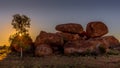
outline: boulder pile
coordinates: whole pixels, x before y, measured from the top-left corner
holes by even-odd
[[[81,24],[73,23],[61,24],[56,26],[55,29],[58,31],[55,33],[48,33],[44,31],[41,31],[39,35],[37,37],[35,41],[35,55],[38,56],[44,56],[53,54],[57,54],[62,53],[66,55],[77,53],[81,54],[84,53],[88,52],[90,53],[94,53],[101,54],[103,52],[108,52],[110,48],[115,48],[120,47],[120,44],[118,40],[113,36],[106,36],[104,35],[108,33],[108,28],[103,22],[99,21],[95,21],[88,23],[86,27],[86,31],[85,32]]]

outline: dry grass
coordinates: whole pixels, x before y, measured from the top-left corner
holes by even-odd
[[[29,55],[28,56],[26,55],[22,58],[19,57],[19,54],[12,53],[8,55],[7,56],[7,57],[0,61],[0,68],[119,68],[120,66],[120,55],[110,55],[108,56],[104,55],[95,57],[93,56],[71,56],[59,55],[55,55],[43,57],[36,57]]]

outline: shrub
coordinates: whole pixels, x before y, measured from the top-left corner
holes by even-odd
[[[12,40],[11,41],[11,45],[10,45],[13,51],[15,50],[16,51],[20,52],[20,48],[23,48],[23,51],[27,51],[30,50],[32,44],[32,40],[29,35],[27,35],[25,34],[20,37],[20,36],[16,34],[17,35],[15,35],[11,38]]]
[[[99,48],[100,53],[102,54],[106,53],[106,48],[104,46],[100,45]]]
[[[106,53],[109,55],[119,55],[120,53],[118,50],[111,49]]]

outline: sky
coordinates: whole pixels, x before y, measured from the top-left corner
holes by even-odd
[[[55,26],[59,24],[70,23],[77,23],[81,24],[84,28],[84,30],[85,30],[87,23],[91,22],[92,21],[102,21],[107,25],[109,29],[109,33],[106,35],[113,35],[120,40],[120,0],[0,0],[0,36],[0,45],[9,45],[9,41],[8,40],[9,36],[15,33],[15,31],[12,27],[11,22],[13,18],[12,16],[15,14],[23,14],[29,16],[31,19],[31,28],[29,29],[30,35],[34,41],[36,37],[40,32],[42,30],[49,32],[56,32],[55,27]]]

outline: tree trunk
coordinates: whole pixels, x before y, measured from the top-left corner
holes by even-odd
[[[23,51],[21,47],[20,58],[24,57],[23,56]]]

